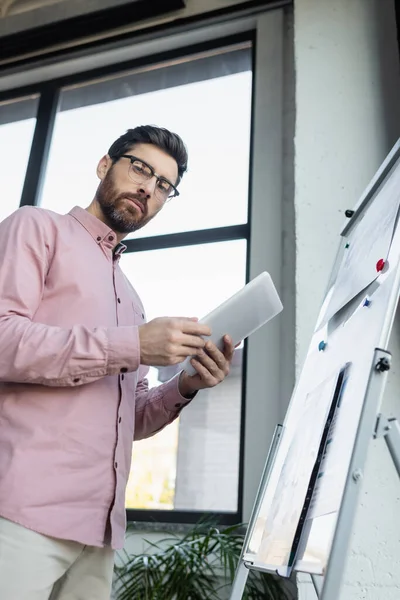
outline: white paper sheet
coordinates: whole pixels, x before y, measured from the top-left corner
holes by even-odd
[[[398,162],[389,176],[378,191],[371,204],[355,228],[343,242],[347,247],[344,251],[343,257],[336,280],[327,295],[328,301],[326,307],[321,312],[320,318],[316,328],[318,329],[328,322],[335,314],[376,279],[379,275],[376,266],[380,259],[386,260],[389,252],[400,203],[400,163]]]
[[[347,382],[348,374],[348,370],[345,375],[337,401],[338,405],[331,423],[324,452],[312,498],[307,516],[307,519],[315,518],[338,510],[343,492],[343,486],[338,485],[338,473],[341,469],[344,457],[341,454],[341,444],[332,444],[338,434],[345,435],[346,431],[338,431],[337,423],[340,418],[340,408]]]
[[[304,503],[313,468],[316,460],[324,428],[332,402],[334,392],[338,376],[337,371],[306,395],[299,414],[299,419],[280,473],[273,498],[271,503],[267,498],[260,510],[259,518],[263,526],[261,538],[255,561],[280,567],[288,565],[290,555],[296,530]],[[259,528],[258,537],[261,537]]]

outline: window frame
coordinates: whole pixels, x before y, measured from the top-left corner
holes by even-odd
[[[216,22],[205,27],[199,24],[194,35],[193,31],[186,31],[184,25],[173,35],[157,38],[158,47],[167,46],[170,50],[154,52],[150,42],[138,42],[136,56],[121,63],[114,59],[122,48],[103,50],[112,58],[105,61],[102,67],[83,68],[91,63],[91,56],[84,56],[74,74],[74,60],[70,61],[70,73],[52,79],[48,76],[52,71],[43,67],[41,77],[32,84],[33,69],[25,74],[29,84],[12,88],[13,83],[21,80],[21,74],[4,78],[2,87],[12,84],[6,91],[0,91],[0,102],[36,94],[40,95],[35,128],[20,205],[37,205],[41,194],[61,89],[77,83],[90,83],[91,79],[112,75],[166,61],[248,41],[252,43],[253,71],[248,218],[245,224],[126,240],[127,252],[132,252],[240,239],[247,240],[247,257],[246,282],[264,270],[269,271],[279,291],[281,287],[282,250],[281,246],[282,156],[283,25],[284,19],[283,8],[264,9],[253,15],[228,19],[223,24]],[[281,420],[280,395],[284,373],[280,363],[282,331],[279,321],[274,319],[267,333],[255,334],[245,343],[243,361],[239,464],[238,469],[238,512],[204,513],[200,511],[127,509],[127,520],[168,523],[195,523],[204,515],[216,518],[220,524],[228,525],[240,522],[249,518],[264,463],[276,424]],[[259,397],[265,390],[269,390],[262,402]],[[67,60],[60,69],[65,73]]]

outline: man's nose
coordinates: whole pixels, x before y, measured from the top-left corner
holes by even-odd
[[[147,199],[151,197],[153,195],[155,188],[156,184],[156,180],[155,177],[154,177],[149,180],[141,184],[138,190],[138,192],[139,192],[144,195]]]

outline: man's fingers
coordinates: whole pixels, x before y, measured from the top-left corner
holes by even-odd
[[[183,317],[175,317],[178,318],[179,320],[188,321],[197,322],[199,320],[198,317],[185,317],[181,316]]]
[[[224,363],[221,367],[209,356],[204,351],[201,354],[196,356],[191,362],[204,383],[206,383],[206,387],[212,387],[223,381],[229,372],[229,368],[227,363],[224,358]]]
[[[196,358],[191,361],[191,363],[193,367],[197,373],[203,380],[206,380],[209,376],[210,378],[210,374],[206,367],[203,366],[200,361]]]
[[[193,354],[193,351],[204,348],[206,342],[205,341],[202,337],[194,335],[190,335],[186,334],[182,337],[181,342],[183,347],[188,347],[191,351]]]
[[[183,362],[187,357],[195,357],[197,358],[200,354],[204,354],[204,351],[202,347],[195,347],[187,345],[182,345],[178,346],[176,351],[176,355],[181,357]]]
[[[221,374],[226,372],[228,367],[228,363],[224,355],[213,345],[208,350],[206,345],[205,351],[201,351],[196,357],[215,377],[219,377]]]
[[[187,319],[185,320],[181,320],[182,333],[200,336],[205,336],[209,337],[212,333],[210,327],[206,325],[198,323],[198,322],[191,319]]]
[[[224,347],[223,351],[219,350],[218,347],[208,340],[205,345],[205,351],[220,365],[224,364],[226,360],[230,362],[233,356],[234,352],[234,347],[229,337],[224,336]]]
[[[213,343],[207,342],[205,346],[205,351],[206,355],[210,357],[212,361],[214,361],[218,366],[222,366],[225,362],[225,357],[224,355]]]
[[[235,347],[232,340],[228,335],[224,336],[224,354],[227,360],[230,361],[232,360],[237,344]]]

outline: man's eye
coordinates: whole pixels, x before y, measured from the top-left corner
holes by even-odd
[[[172,189],[171,185],[165,180],[161,180],[161,178],[158,182],[158,187],[164,191],[168,192],[169,191]]]

